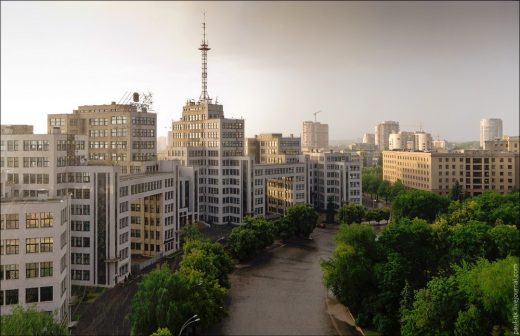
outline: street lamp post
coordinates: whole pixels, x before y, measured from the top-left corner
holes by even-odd
[[[193,323],[201,321],[197,314],[195,314],[186,321],[181,328],[179,332],[178,336],[181,336],[184,329],[189,325]]]

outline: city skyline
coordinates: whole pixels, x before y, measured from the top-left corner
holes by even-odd
[[[518,3],[355,3],[162,3],[2,3],[2,124],[35,124],[35,133],[45,133],[46,116],[50,113],[69,113],[79,105],[108,103],[118,99],[127,91],[150,91],[154,93],[154,108],[158,115],[158,136],[165,136],[173,120],[179,119],[184,101],[200,96],[200,57],[197,48],[201,38],[202,10],[206,11],[209,44],[208,91],[211,98],[218,97],[228,117],[246,119],[246,136],[270,132],[300,135],[303,120],[313,120],[312,112],[323,110],[317,121],[330,124],[330,140],[359,138],[384,120],[398,120],[402,130],[416,130],[420,124],[433,135],[453,141],[478,141],[480,118],[503,118],[504,134],[518,135]]]

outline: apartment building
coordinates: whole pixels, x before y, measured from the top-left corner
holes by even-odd
[[[462,150],[447,152],[430,152],[383,151],[383,179],[393,183],[399,180],[407,187],[435,192],[442,195],[448,195],[454,184],[457,180],[465,192],[472,196],[488,191],[509,192],[520,187],[519,174],[519,154],[510,152],[496,152],[488,150]]]
[[[70,321],[69,307],[70,293],[71,288],[69,268],[70,246],[68,233],[70,205],[70,197],[50,198],[40,200],[2,199],[0,217],[0,227],[1,231],[0,244],[0,311],[1,315],[10,314],[15,305],[35,305],[37,309],[51,313],[55,319],[66,324]]]
[[[399,132],[399,123],[395,121],[385,121],[375,126],[375,143],[381,151],[389,149],[389,138],[390,134]]]
[[[484,149],[485,141],[498,139],[502,138],[503,132],[503,124],[501,119],[497,118],[483,118],[480,122],[480,147]]]
[[[500,139],[488,140],[484,142],[484,150],[490,150],[496,152],[496,151],[501,152],[507,152],[520,153],[520,137],[516,136],[507,136],[507,135]]]
[[[111,104],[97,105],[88,105],[80,106],[70,114],[48,114],[48,133],[52,133],[58,130],[63,134],[87,135],[87,144],[89,152],[88,161],[93,164],[104,165],[120,165],[122,174],[135,173],[142,173],[153,168],[153,165],[147,165],[146,162],[157,160],[157,127],[156,123],[157,115],[149,110],[149,104],[142,102],[136,102],[125,104],[117,104],[113,101]]]
[[[309,193],[310,203],[319,208],[325,209],[330,198],[337,208],[346,203],[352,203],[361,204],[362,190],[361,178],[362,159],[357,153],[343,151],[337,152],[331,151],[314,151],[308,154],[309,160]]]
[[[310,151],[313,149],[327,149],[329,146],[329,131],[328,124],[323,124],[319,122],[305,121],[303,123],[302,137],[302,141],[301,146],[303,151]]]
[[[281,163],[291,163],[298,162],[298,158],[301,153],[301,143],[300,138],[295,138],[292,134],[288,137],[284,137],[279,133],[267,133],[263,134],[255,135],[255,138],[250,138],[246,139],[245,154],[254,157],[254,162],[262,164]]]

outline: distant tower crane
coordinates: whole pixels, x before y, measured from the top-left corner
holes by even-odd
[[[318,111],[313,113],[315,121],[316,123],[317,119],[316,121],[316,115],[322,112],[321,110]]]

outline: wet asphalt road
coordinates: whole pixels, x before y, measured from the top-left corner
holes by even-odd
[[[326,291],[322,281],[322,273],[320,267],[320,260],[330,257],[333,250],[334,230],[316,228],[311,236],[313,240],[291,243],[285,245],[263,253],[253,261],[251,266],[235,270],[230,276],[231,285],[230,296],[229,316],[220,324],[211,330],[208,334],[229,335],[335,335],[337,331],[333,327],[329,316],[326,312],[327,308],[325,303]]]

